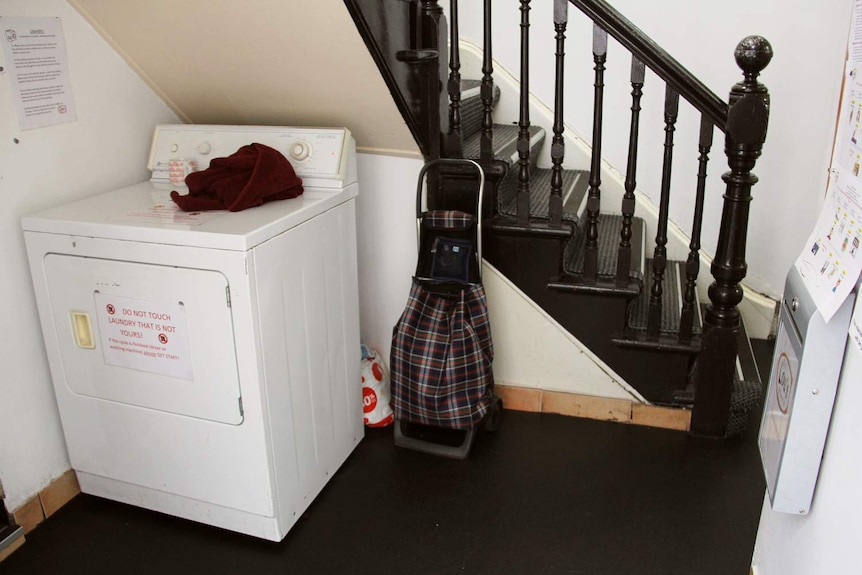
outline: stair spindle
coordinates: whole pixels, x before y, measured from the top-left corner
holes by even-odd
[[[663,282],[664,274],[667,264],[667,230],[668,224],[673,151],[674,132],[678,114],[679,93],[667,84],[665,100],[665,137],[661,189],[661,195],[653,261],[653,277],[651,289],[647,328],[647,337],[654,340],[658,338],[661,330]]]
[[[529,22],[530,0],[520,0],[521,8],[520,68],[521,78],[519,133],[517,145],[519,160],[517,199],[517,221],[519,225],[529,226],[530,214],[530,137],[529,98]]]
[[[441,157],[445,143],[445,136],[448,132],[448,98],[445,92],[448,69],[448,55],[445,49],[449,33],[443,9],[438,0],[421,0],[417,12],[417,35],[415,48],[418,53],[413,56],[421,70],[422,82],[421,95],[417,100],[422,103],[423,120],[421,125],[427,126],[428,149],[426,155],[429,159]],[[433,206],[436,200],[432,195],[428,206]],[[436,53],[436,63],[431,58],[432,53]],[[433,183],[436,177],[432,177],[430,183]]]
[[[702,115],[700,129],[696,200],[691,234],[690,249],[686,264],[686,281],[680,318],[679,337],[680,342],[690,342],[693,336],[693,328],[695,313],[695,300],[696,282],[700,269],[700,260],[699,256],[705,195],[705,188],[709,155],[713,141],[714,126],[705,115]]]
[[[462,157],[461,98],[460,50],[459,45],[458,0],[450,0],[450,26],[449,47],[450,51],[448,87],[449,103],[449,129],[447,147],[447,153],[449,157]]]
[[[482,132],[480,142],[480,157],[484,160],[493,160],[493,123],[492,112],[494,100],[494,93],[492,47],[492,0],[484,0],[483,59],[481,88],[480,92],[482,103]]]
[[[601,151],[603,108],[604,75],[607,52],[608,33],[594,23],[593,32],[593,53],[595,77],[594,82],[594,105],[591,164],[587,205],[587,218],[584,269],[584,281],[595,283],[598,271],[598,224],[600,205],[601,165],[602,158]]]
[[[562,165],[565,153],[563,112],[564,102],[564,74],[565,36],[568,14],[568,0],[554,0],[554,26],[556,34],[556,45],[554,122],[551,152],[552,167],[551,188],[549,203],[549,226],[555,228],[562,228],[563,201],[562,194],[563,181],[562,176]]]
[[[632,55],[631,75],[632,95],[630,133],[625,188],[621,209],[622,223],[617,261],[616,280],[617,285],[622,287],[628,285],[630,281],[632,250],[631,240],[632,236],[632,223],[634,215],[636,202],[635,195],[639,128],[640,104],[645,77],[645,64]]]

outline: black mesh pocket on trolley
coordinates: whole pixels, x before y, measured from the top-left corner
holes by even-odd
[[[469,282],[472,250],[472,243],[468,240],[457,239],[444,237],[436,237],[433,242],[431,252],[431,278],[439,280],[452,280],[466,283]]]

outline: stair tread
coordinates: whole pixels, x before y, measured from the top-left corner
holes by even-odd
[[[493,141],[494,159],[505,163],[510,167],[518,161],[517,144],[519,126],[515,124],[493,124]],[[479,131],[463,138],[463,158],[479,160],[481,156],[481,132]],[[544,141],[545,133],[544,129],[538,126],[530,126],[529,130],[531,138],[534,142],[530,150],[535,150]]]
[[[563,219],[573,222],[578,222],[579,210],[588,188],[589,172],[577,170],[562,170]],[[535,168],[530,170],[530,218],[548,219],[549,215],[549,201],[551,193],[551,185],[552,169]],[[500,186],[497,196],[497,203],[498,211],[501,215],[511,217],[517,216],[518,169],[512,169],[506,176]]]
[[[678,334],[680,325],[680,312],[682,305],[682,299],[685,263],[678,261],[671,260],[666,267],[662,284],[662,311],[660,333],[665,334]],[[637,332],[645,332],[647,328],[649,310],[650,292],[653,281],[652,272],[652,259],[647,259],[647,280],[640,296],[630,304],[627,316],[627,330]],[[695,296],[695,312],[693,330],[694,335],[700,335],[702,322],[700,307]]]
[[[462,79],[460,83],[461,89],[461,128],[462,138],[466,138],[473,135],[481,132],[483,116],[483,107],[481,97],[481,80],[467,79]],[[500,88],[495,85],[493,105],[498,102],[501,94]]]
[[[613,214],[599,214],[598,225],[598,270],[597,275],[601,278],[615,278],[619,251],[620,232],[622,225],[622,216]],[[582,276],[584,268],[586,235],[581,225],[578,234],[567,244],[563,258],[563,269],[565,273]],[[630,274],[630,278],[639,282],[643,281],[644,275],[642,252],[644,223],[642,219],[635,217],[633,221],[632,248],[632,268]]]

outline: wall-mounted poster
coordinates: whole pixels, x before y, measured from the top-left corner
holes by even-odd
[[[60,18],[13,18],[1,17],[0,23],[3,33],[2,42],[5,62],[4,67],[9,73],[20,129],[25,130],[76,121],[76,111],[71,86],[63,33]]]

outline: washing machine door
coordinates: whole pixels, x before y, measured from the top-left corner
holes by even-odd
[[[183,268],[49,253],[44,260],[65,385],[74,394],[235,425],[243,420],[227,278],[217,271]]]

